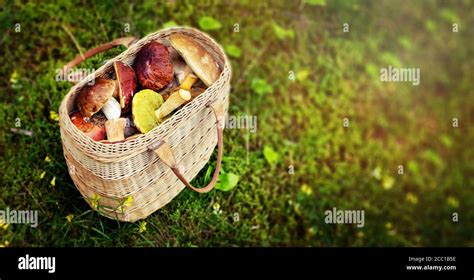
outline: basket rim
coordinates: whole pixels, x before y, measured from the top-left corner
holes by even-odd
[[[133,46],[137,45],[141,43],[151,41],[152,36],[163,33],[179,33],[181,32],[195,34],[203,37],[207,40],[217,49],[218,53],[223,59],[223,68],[217,80],[211,85],[199,96],[184,106],[181,110],[198,102],[204,103],[199,107],[204,106],[205,101],[211,100],[211,90],[218,87],[222,84],[230,81],[231,77],[231,71],[230,62],[222,47],[211,37],[207,34],[195,28],[187,26],[175,26],[150,33],[135,42],[124,51],[118,55],[110,59],[103,65],[90,74],[78,83],[72,86],[62,100],[59,109],[59,119],[60,129],[67,134],[70,132],[84,136],[86,135],[76,127],[69,118],[69,113],[67,109],[67,103],[74,93],[85,85],[90,79],[103,74],[108,67],[114,62],[128,57],[133,50]],[[164,128],[163,124],[172,122],[176,122],[179,117],[179,112],[166,119],[163,123],[146,133],[140,134],[129,141],[115,142],[104,142],[96,141],[86,136],[88,144],[97,145],[97,147],[109,147],[113,146],[118,149],[126,145],[131,141],[140,141],[147,142],[149,139],[151,142],[160,141],[151,135]],[[62,126],[67,126],[73,127],[72,131],[68,131]],[[172,132],[169,128],[169,131],[164,134],[165,136]],[[226,72],[230,73],[226,80],[225,74]],[[80,147],[77,147],[81,150],[84,150]],[[79,146],[84,146],[80,143]],[[179,124],[175,126],[180,127]]]

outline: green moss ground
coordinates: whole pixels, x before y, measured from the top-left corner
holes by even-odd
[[[448,4],[442,1],[359,1],[330,1],[324,6],[292,1],[170,1],[161,3],[146,1],[138,3],[105,1],[101,4],[91,2],[40,4],[0,1],[0,156],[0,209],[39,209],[40,225],[33,229],[26,225],[12,225],[0,227],[0,244],[11,246],[474,246],[474,206],[473,157],[474,129],[473,45],[474,7],[470,0]],[[72,183],[62,153],[58,122],[50,118],[50,111],[55,111],[72,84],[55,81],[56,70],[78,53],[78,48],[65,30],[70,30],[81,49],[85,50],[121,36],[144,36],[170,22],[197,27],[205,15],[220,21],[220,28],[206,31],[230,51],[233,70],[230,113],[234,115],[255,115],[259,118],[257,134],[235,129],[225,131],[224,170],[241,176],[238,185],[228,193],[217,190],[202,195],[186,190],[165,207],[146,219],[146,230],[139,233],[140,223],[120,223],[103,217],[90,209]],[[420,67],[422,83],[417,87],[407,83],[381,83],[378,70],[389,65],[396,67]],[[324,210],[333,209],[365,209],[365,227],[360,229],[353,225],[331,225],[324,222]],[[80,67],[99,67],[103,60],[122,52],[120,48],[93,58]],[[12,132],[18,117],[22,129],[34,131],[33,138]],[[206,166],[194,183],[205,184]],[[459,22],[459,33],[452,32],[452,22]],[[452,222],[452,212],[459,213],[459,223]],[[262,152],[276,151],[273,161]],[[344,34],[342,26],[347,21],[351,31]],[[236,45],[242,53],[231,52],[229,45]],[[404,175],[397,174],[399,164],[404,166]],[[21,32],[15,32],[15,23],[21,23]],[[452,127],[453,118],[458,118],[459,127]],[[343,127],[344,117],[349,119],[349,127]],[[291,71],[297,76],[295,80],[288,79]],[[294,166],[294,175],[288,172],[290,164]],[[75,217],[69,222],[65,217],[71,214]],[[239,214],[239,221],[234,221],[235,212]],[[221,213],[213,213],[218,204]],[[233,32],[237,22],[240,32]],[[123,31],[130,24],[130,33]]]

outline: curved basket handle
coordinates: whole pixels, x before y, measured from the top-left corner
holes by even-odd
[[[136,41],[136,37],[121,37],[104,44],[98,46],[89,50],[83,54],[78,55],[72,60],[67,63],[61,70],[61,74],[66,73],[69,69],[73,68],[80,63],[96,54],[110,49],[117,46],[122,45],[127,48]],[[76,79],[71,82],[76,83],[80,80],[80,73],[76,73]]]
[[[165,141],[161,141],[157,143],[150,145],[147,149],[153,150],[164,163],[169,167],[182,183],[186,185],[189,188],[199,193],[206,193],[213,189],[217,182],[219,174],[221,167],[223,148],[223,137],[224,121],[223,123],[224,108],[223,104],[218,102],[214,102],[216,103],[206,105],[207,107],[211,107],[217,120],[216,124],[217,126],[217,143],[218,149],[217,162],[215,170],[212,179],[207,186],[201,188],[197,188],[191,185],[184,177],[181,173],[176,162],[176,160],[170,145]]]

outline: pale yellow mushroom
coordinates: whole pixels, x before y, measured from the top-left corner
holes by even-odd
[[[181,84],[180,87],[181,89],[190,90],[193,85],[198,79],[198,77],[192,73],[189,73]]]
[[[162,106],[158,108],[155,112],[155,116],[156,116],[158,120],[161,120],[183,104],[191,99],[191,95],[189,91],[184,89],[180,89],[177,91],[173,92],[163,104]]]

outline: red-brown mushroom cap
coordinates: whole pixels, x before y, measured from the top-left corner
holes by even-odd
[[[114,61],[114,68],[117,80],[118,99],[120,103],[123,112],[129,111],[131,102],[133,95],[137,89],[137,80],[135,72],[132,67],[129,66],[120,61]]]
[[[90,119],[86,119],[81,113],[80,111],[75,111],[70,114],[70,118],[72,123],[81,131],[95,141],[99,141],[105,139],[106,133],[105,126],[104,124],[106,120],[104,116],[100,116],[96,117],[97,115]]]
[[[139,82],[142,87],[146,89],[150,89],[155,91],[159,91],[171,82],[173,78],[173,68],[167,47],[160,43],[155,41],[152,41],[141,48],[136,57],[134,63],[134,68]]]

